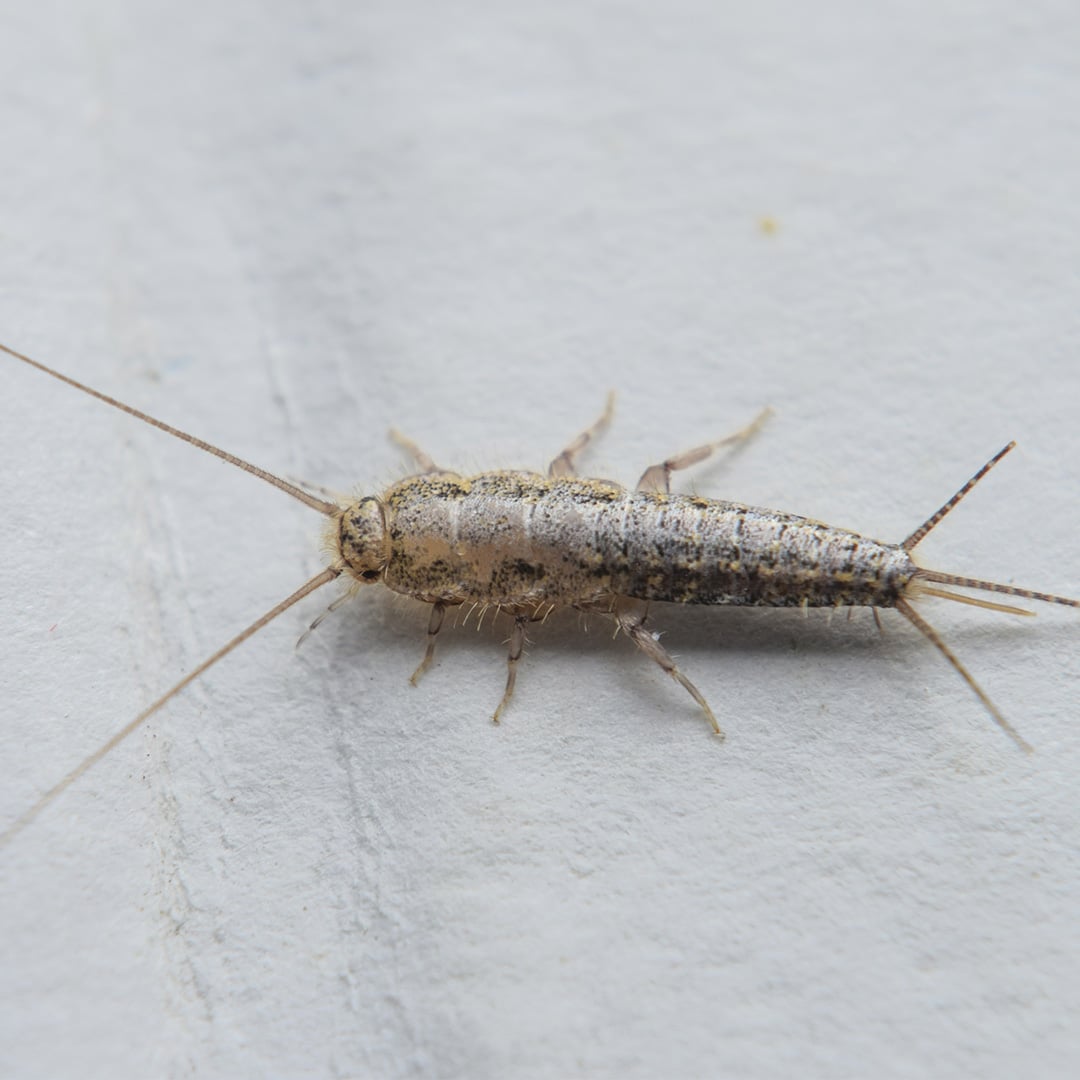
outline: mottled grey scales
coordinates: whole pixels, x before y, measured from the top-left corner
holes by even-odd
[[[904,550],[799,516],[693,496],[627,490],[609,482],[503,471],[468,477],[446,474],[407,478],[392,487],[381,497],[389,539],[382,580],[390,589],[422,600],[495,605],[510,612],[531,611],[541,605],[594,604],[618,597],[647,601],[784,607],[856,605],[892,606],[918,568]],[[365,527],[363,537],[355,537],[351,550],[370,551],[371,534]],[[370,555],[360,560],[368,572]]]

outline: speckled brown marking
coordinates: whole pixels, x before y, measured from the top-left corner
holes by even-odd
[[[512,696],[528,623],[545,619],[556,608],[569,607],[607,617],[695,699],[718,735],[722,733],[710,706],[647,626],[648,605],[657,602],[795,607],[845,607],[896,608],[938,648],[978,696],[997,723],[1025,750],[1030,749],[935,631],[911,606],[923,596],[934,596],[1018,615],[1031,612],[938,587],[966,588],[1079,607],[1080,601],[919,567],[909,553],[1015,444],[1008,445],[971,478],[947,503],[901,544],[889,544],[788,513],[670,492],[670,475],[708,457],[719,447],[744,441],[762,425],[768,410],[739,432],[646,468],[633,492],[610,481],[578,478],[575,459],[611,418],[611,397],[602,417],[552,460],[547,475],[507,470],[464,476],[439,468],[414,442],[394,436],[421,469],[379,495],[331,502],[78,382],[2,344],[7,355],[263,479],[326,516],[329,566],[211,655],[49,790],[0,835],[5,844],[51,801],[193,680],[301,598],[342,575],[358,586],[380,582],[393,591],[432,605],[425,656],[411,677],[414,684],[432,663],[436,639],[449,607],[499,611],[512,617],[505,690],[492,718],[498,722]]]

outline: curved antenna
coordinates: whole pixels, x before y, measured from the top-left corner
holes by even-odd
[[[201,663],[122,728],[45,793],[11,825],[0,834],[0,847],[5,846],[20,832],[49,804],[175,696],[207,670],[279,615],[311,593],[339,576],[342,571],[329,566],[307,582],[287,598],[276,605]]]
[[[206,452],[261,479],[324,515],[332,517],[340,511],[337,504],[320,499],[269,472],[192,435],[188,434],[110,396],[94,389],[39,362],[14,349],[0,343],[1,351],[52,377],[158,429]]]

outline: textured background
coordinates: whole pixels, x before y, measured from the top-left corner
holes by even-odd
[[[338,487],[377,489],[404,469],[385,429],[397,424],[448,465],[542,465],[619,390],[617,423],[585,469],[632,483],[646,463],[740,425],[768,402],[778,414],[752,447],[698,471],[683,484],[900,540],[1009,437],[1022,447],[921,549],[927,563],[1080,595],[1079,238],[1080,23],[1071,2],[741,4],[706,2],[393,3],[103,2],[6,5],[0,15],[0,339],[269,468]],[[994,728],[958,677],[906,625],[767,612],[662,612],[658,624],[729,730],[719,746],[686,696],[622,642],[564,620],[537,630],[504,726],[487,722],[504,680],[504,626],[445,634],[439,663],[416,691],[405,681],[422,653],[425,613],[371,593],[334,617],[294,656],[293,640],[333,595],[330,590],[283,617],[123,745],[1,853],[0,1072],[7,1076],[792,1076],[1073,1076],[1080,1049],[1078,624],[1066,611],[1025,623],[930,601],[924,609],[1039,752],[1027,760]],[[6,823],[152,697],[319,567],[316,516],[265,486],[0,357],[1,822]]]

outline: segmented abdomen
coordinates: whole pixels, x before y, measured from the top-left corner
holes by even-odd
[[[779,606],[892,605],[916,569],[903,549],[797,516],[730,502],[687,496],[661,497],[640,493],[627,496],[626,512],[620,521],[605,522],[598,541],[611,552],[610,560],[618,569],[619,592],[640,598],[686,603]]]
[[[471,601],[511,606],[544,603],[590,603],[612,595],[681,603],[785,606],[892,605],[916,569],[903,549],[789,514],[697,497],[629,491],[611,482],[581,479],[553,479],[530,473],[492,472],[469,478],[447,473],[408,478],[383,495],[391,541],[391,557],[384,580],[392,589],[428,600]]]

